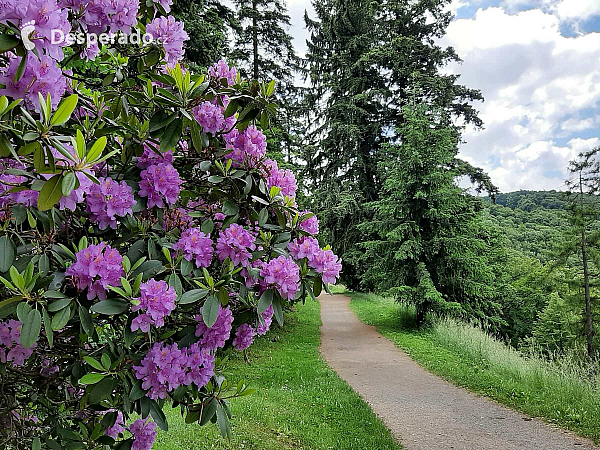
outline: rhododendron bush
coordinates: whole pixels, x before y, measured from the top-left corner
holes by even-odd
[[[138,450],[151,448],[158,428],[168,429],[163,408],[178,407],[188,424],[217,423],[224,435],[229,435],[229,399],[252,393],[243,380],[227,380],[222,373],[227,353],[246,350],[276,322],[282,325],[285,306],[316,296],[338,277],[341,261],[317,240],[318,220],[308,211],[299,211],[294,200],[297,187],[294,175],[267,158],[264,129],[277,110],[272,98],[275,82],[264,85],[240,80],[234,68],[221,60],[203,74],[192,74],[180,64],[187,36],[180,22],[167,15],[171,1],[95,0],[4,0],[0,9],[0,277],[0,448],[114,448]],[[74,42],[52,44],[53,31],[111,34],[112,39],[90,46]],[[140,32],[152,34],[153,42],[132,44],[121,38]]]

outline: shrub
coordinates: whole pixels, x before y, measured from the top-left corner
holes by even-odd
[[[266,158],[266,140],[262,130],[277,112],[272,99],[275,83],[243,82],[223,60],[203,74],[192,74],[179,64],[187,36],[181,24],[168,15],[170,1],[151,2],[90,0],[21,0],[2,5],[0,44],[0,176],[0,376],[0,442],[4,448],[89,448],[150,449],[158,427],[167,430],[163,406],[180,407],[187,423],[217,422],[224,436],[230,433],[228,399],[252,393],[242,380],[226,380],[222,374],[223,348],[246,349],[257,335],[265,334],[273,317],[282,325],[285,305],[318,295],[340,272],[339,260],[310,237],[319,228],[313,215],[296,208],[294,176]],[[52,28],[65,32],[113,33],[111,42],[89,47],[77,41],[59,45],[51,42]],[[126,43],[125,36],[147,31],[157,39],[148,45]],[[293,258],[293,250],[310,238],[310,252]]]

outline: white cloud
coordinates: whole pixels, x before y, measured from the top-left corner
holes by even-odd
[[[555,7],[559,17],[562,19],[584,19],[596,14],[600,14],[600,0],[561,0]]]
[[[567,175],[568,162],[584,147],[598,145],[597,138],[585,139],[578,135],[585,131],[588,135],[600,125],[600,33],[590,33],[573,37],[561,36],[561,20],[555,8],[533,9],[510,14],[498,6],[478,10],[473,18],[453,21],[442,43],[453,46],[464,61],[463,65],[449,68],[461,75],[459,82],[473,88],[481,89],[486,100],[480,107],[480,117],[484,120],[485,131],[467,130],[464,137],[467,143],[461,147],[461,154],[490,173],[494,182],[504,191],[519,189],[550,189],[560,187]],[[594,0],[600,6],[600,0]]]

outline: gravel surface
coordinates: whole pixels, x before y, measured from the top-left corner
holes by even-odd
[[[490,400],[473,394],[464,389],[452,385],[420,367],[390,341],[379,334],[374,327],[362,324],[349,308],[350,297],[342,295],[322,295],[319,299],[321,303],[322,331],[321,353],[330,366],[368,403],[407,450],[560,450],[577,449],[582,450],[599,449],[589,441],[578,437],[568,432],[504,407]]]

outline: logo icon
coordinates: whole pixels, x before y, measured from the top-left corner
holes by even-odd
[[[21,36],[25,49],[29,51],[33,50],[35,48],[35,44],[30,38],[35,30],[35,21],[31,21],[23,24],[23,26],[21,29]]]

